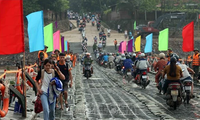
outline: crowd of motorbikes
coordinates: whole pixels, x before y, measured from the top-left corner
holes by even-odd
[[[115,69],[117,73],[123,76],[123,79],[125,79],[129,82],[132,81],[145,90],[147,86],[148,86],[150,82],[148,73],[153,71],[153,70],[157,68],[154,68],[151,56],[142,56],[145,57],[149,64],[148,68],[147,69],[142,71],[138,70],[137,65],[138,61],[140,61],[140,55],[145,53],[138,53],[137,55],[134,53],[124,53],[120,55],[111,53],[107,53],[103,52],[102,48],[104,49],[106,45],[106,36],[103,29],[100,31],[101,25],[101,21],[96,21],[97,30],[101,32],[99,32],[99,43],[97,39],[94,39],[94,44],[97,44],[101,46],[99,47],[98,45],[96,50],[93,49],[94,55],[95,53],[96,62],[101,66],[105,68],[114,69]],[[166,101],[167,105],[174,108],[175,109],[179,106],[184,102],[188,104],[191,98],[192,98],[191,93],[193,84],[192,80],[188,79],[187,79],[182,82],[182,84],[176,82],[174,83],[170,83],[168,86],[166,93],[164,94]],[[83,51],[85,54],[87,51],[87,39],[84,34],[85,29],[86,25],[86,19],[84,22],[84,19],[82,23],[80,23],[79,30],[82,34],[83,39],[82,43]],[[163,88],[166,78],[162,76],[162,73],[159,78],[158,91],[161,94],[163,94],[162,88]],[[91,75],[92,74],[91,69],[91,64],[85,64],[84,76],[88,79]],[[130,64],[131,68],[126,69],[125,65],[125,61],[128,59],[132,60],[131,61]],[[95,26],[95,20],[91,20],[93,21],[87,19],[87,22],[91,21],[92,26]],[[81,58],[83,63],[84,57],[88,55],[83,55],[85,56]],[[108,32],[107,36],[109,37],[110,33]],[[184,68],[182,71],[185,72]]]
[[[132,81],[142,88],[144,89],[148,86],[150,82],[148,74],[149,70],[149,68],[147,70],[138,72],[136,67],[137,61],[138,58],[137,58],[135,53],[131,54],[133,53],[127,54],[129,53],[121,54],[122,55],[112,54],[101,53],[97,56],[96,57],[96,62],[101,66],[105,68],[114,69],[115,69],[117,73],[123,76],[123,79],[125,79],[129,82]],[[183,103],[183,102],[188,104],[191,98],[192,98],[191,93],[192,80],[188,79],[187,79],[183,81],[182,84],[175,82],[176,83],[171,83],[169,84],[166,92],[164,95],[164,99],[166,99],[166,104],[175,109]],[[165,82],[165,78],[161,75],[160,74],[158,91],[160,94],[164,94],[163,93],[162,89]],[[133,66],[129,69],[125,69],[124,65],[124,61],[127,59],[130,59],[134,62],[130,63]],[[114,59],[111,59],[111,62],[109,58],[110,57],[114,57]],[[148,58],[148,62],[150,63],[150,61]],[[181,70],[184,72],[184,69]],[[151,65],[148,66],[150,67]],[[108,56],[108,60],[107,59]]]

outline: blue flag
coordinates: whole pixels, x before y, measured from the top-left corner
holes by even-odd
[[[44,49],[44,30],[43,15],[43,11],[37,11],[39,12],[34,12],[26,16],[26,17],[28,21],[28,29],[29,45],[29,51],[32,52],[42,50]]]
[[[152,47],[153,37],[153,33],[152,33],[147,36],[146,37],[146,43],[144,51],[145,53],[149,53],[152,52]]]
[[[133,48],[134,46],[134,36],[132,36],[131,40],[133,40]]]
[[[64,41],[65,50],[63,51],[68,51],[67,45],[68,47],[67,42],[68,41]]]

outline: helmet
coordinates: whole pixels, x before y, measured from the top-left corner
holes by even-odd
[[[111,56],[112,56],[112,53],[108,54]]]
[[[70,59],[71,57],[72,56],[68,55],[67,54],[66,59]]]
[[[146,55],[143,53],[142,52],[140,56],[143,57]]]
[[[165,58],[165,54],[164,53],[160,53],[159,56],[159,58]]]
[[[120,55],[123,57],[125,57],[125,54],[123,53]]]
[[[127,54],[126,59],[130,59],[130,56],[128,55]]]
[[[67,55],[66,57],[66,61],[68,61],[69,62],[71,58],[70,55]]]
[[[173,53],[170,57],[172,58],[173,57],[178,61],[179,60],[179,56],[175,53]]]
[[[135,52],[134,54],[133,52],[133,56],[136,56]]]
[[[86,56],[90,56],[90,53],[86,53]]]
[[[195,48],[194,51],[199,51],[198,48]]]

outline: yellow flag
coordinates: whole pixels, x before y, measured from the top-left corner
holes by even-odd
[[[141,49],[141,36],[138,36],[135,41],[135,52],[139,52]]]
[[[60,37],[60,52],[62,52],[61,41],[61,34]]]

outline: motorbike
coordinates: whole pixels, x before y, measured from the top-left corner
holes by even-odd
[[[90,21],[90,19],[87,19],[88,24]]]
[[[184,80],[183,83],[183,95],[182,93],[183,97],[185,103],[186,102],[188,105],[191,98],[191,92],[192,80]]]
[[[124,35],[125,37],[126,40],[128,36],[127,35],[127,34]]]
[[[148,80],[147,71],[143,71],[143,72],[138,74],[138,75],[136,75],[136,81],[138,78],[139,77],[139,74],[140,74],[140,83],[136,83],[141,86],[143,89],[146,89],[147,86],[148,86],[148,84],[151,82]],[[137,81],[136,82],[137,82]]]
[[[123,78],[128,79],[128,82],[132,81],[131,80],[131,75],[132,77],[131,72],[133,70],[129,69],[126,69],[126,71],[123,65],[122,70],[123,74]]]
[[[91,65],[92,64],[88,63],[86,64],[85,65],[84,75],[88,80],[90,76],[91,78]]]
[[[121,64],[119,63],[116,64],[116,70],[118,74],[121,70]]]
[[[110,37],[110,33],[107,33],[107,36]]]
[[[104,62],[104,67],[107,68],[108,66],[108,64],[105,60]]]
[[[114,64],[113,62],[109,62],[109,68],[112,69]]]
[[[100,29],[100,27],[97,27],[98,32]]]
[[[180,106],[182,102],[181,93],[181,87],[180,83],[174,82],[175,83],[171,83],[168,85],[166,97],[166,102],[168,106],[169,104],[169,106],[174,108],[174,110],[179,106]]]
[[[106,46],[106,42],[104,41],[102,43],[104,49]]]
[[[96,25],[95,24],[94,20],[92,23],[92,26]]]

